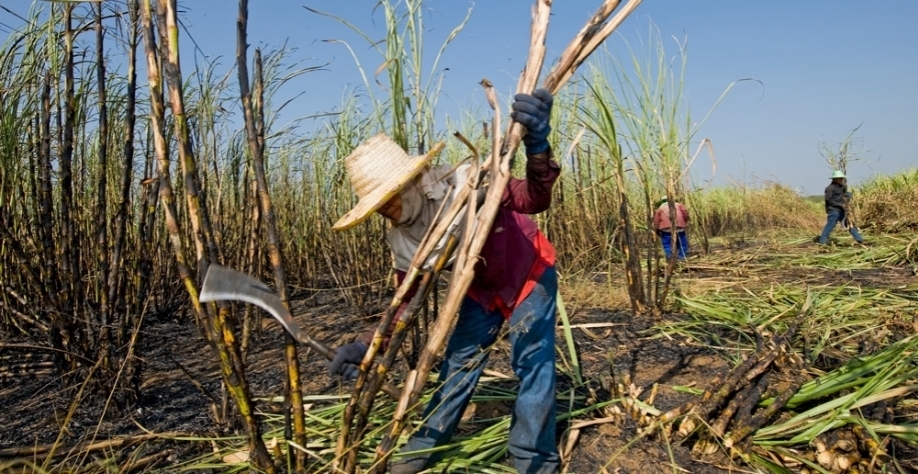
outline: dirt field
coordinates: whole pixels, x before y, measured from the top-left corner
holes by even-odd
[[[172,314],[148,315],[139,353],[143,360],[140,406],[124,411],[113,405],[106,407],[107,393],[92,394],[78,405],[69,425],[62,425],[72,401],[64,397],[59,380],[50,375],[36,375],[15,370],[17,364],[26,364],[48,357],[44,353],[0,349],[8,370],[0,381],[0,403],[5,408],[0,425],[0,450],[54,442],[60,434],[62,445],[140,434],[145,430],[211,437],[233,435],[233,429],[216,424],[214,414],[221,410],[211,400],[220,398],[220,380],[209,350],[190,319]],[[694,397],[683,388],[705,388],[705,383],[731,369],[724,355],[688,340],[660,337],[654,326],[662,321],[679,321],[681,314],[668,314],[658,321],[649,316],[636,317],[628,312],[579,305],[568,301],[568,311],[582,362],[583,375],[603,398],[611,395],[601,386],[600,379],[630,380],[646,393],[655,384],[660,385],[653,405],[664,412]],[[664,472],[703,473],[745,472],[740,464],[694,460],[689,447],[652,436],[633,442],[638,428],[629,422],[622,424],[598,424],[583,429],[567,472],[575,473],[616,472],[623,474]],[[826,271],[816,275],[790,268],[755,274],[754,279],[736,267],[709,263],[736,249],[722,247],[677,275],[677,285],[686,289],[705,280],[758,284],[805,279],[826,283],[886,287],[917,283],[914,274],[907,268],[859,269],[855,271]],[[372,324],[371,320],[355,321],[341,296],[332,290],[299,295],[294,311],[303,327],[309,327],[316,338],[335,346]],[[250,349],[248,376],[255,397],[268,398],[283,394],[284,377],[280,325],[264,319],[261,334]],[[123,448],[122,457],[167,453],[143,469],[170,473],[169,464],[210,451],[211,443],[169,440]],[[340,387],[327,375],[324,362],[314,353],[301,351],[304,392],[310,394],[348,393],[349,387]],[[492,356],[489,369],[510,375],[506,341],[501,341]],[[475,416],[490,417],[509,414],[510,404],[495,403],[477,407]],[[262,401],[258,408],[265,413],[279,412],[280,406]],[[79,461],[82,466],[105,456],[104,449]],[[607,291],[608,283],[595,282],[595,292]],[[569,425],[558,423],[559,438]],[[14,458],[0,456],[0,465]],[[570,382],[562,377],[559,389]]]

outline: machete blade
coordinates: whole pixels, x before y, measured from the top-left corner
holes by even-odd
[[[222,300],[235,300],[253,304],[265,310],[281,323],[284,328],[299,342],[306,343],[310,339],[297,325],[294,321],[291,314],[278,297],[261,281],[246,274],[215,264],[210,264],[198,299],[202,302],[206,302]]]

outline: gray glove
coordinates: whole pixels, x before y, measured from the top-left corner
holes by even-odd
[[[343,345],[337,348],[335,357],[332,361],[328,363],[328,369],[331,376],[340,375],[347,379],[356,379],[359,374],[359,366],[365,355],[368,349],[367,345],[360,341],[356,341],[351,343]]]
[[[536,154],[544,152],[549,148],[548,136],[551,130],[550,121],[550,116],[553,100],[552,94],[544,89],[537,89],[531,94],[516,94],[512,106],[511,117],[526,128],[526,133],[522,139],[528,155]]]

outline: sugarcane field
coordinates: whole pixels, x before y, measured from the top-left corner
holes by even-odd
[[[195,0],[0,0],[0,373],[0,473],[540,473],[805,474],[918,473],[918,168],[910,133],[918,125],[915,51],[906,47],[918,4],[897,0],[879,5],[821,0],[798,5],[643,0],[508,1],[381,0],[270,2]]]

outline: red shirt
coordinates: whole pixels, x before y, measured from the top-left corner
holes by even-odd
[[[555,264],[556,255],[554,248],[535,223],[527,214],[536,214],[547,210],[551,203],[553,185],[560,174],[560,168],[549,153],[548,159],[542,160],[527,159],[526,179],[511,178],[508,184],[487,240],[480,253],[480,258],[475,267],[475,275],[468,291],[469,296],[490,311],[499,310],[508,318],[516,306],[528,296],[545,270]]]
[[[672,220],[670,214],[669,202],[663,202],[655,212],[653,218],[654,229],[658,231],[670,230],[672,224]],[[677,229],[684,229],[687,225],[689,218],[688,212],[684,205],[680,203],[675,203],[674,205],[676,212],[676,225]]]

